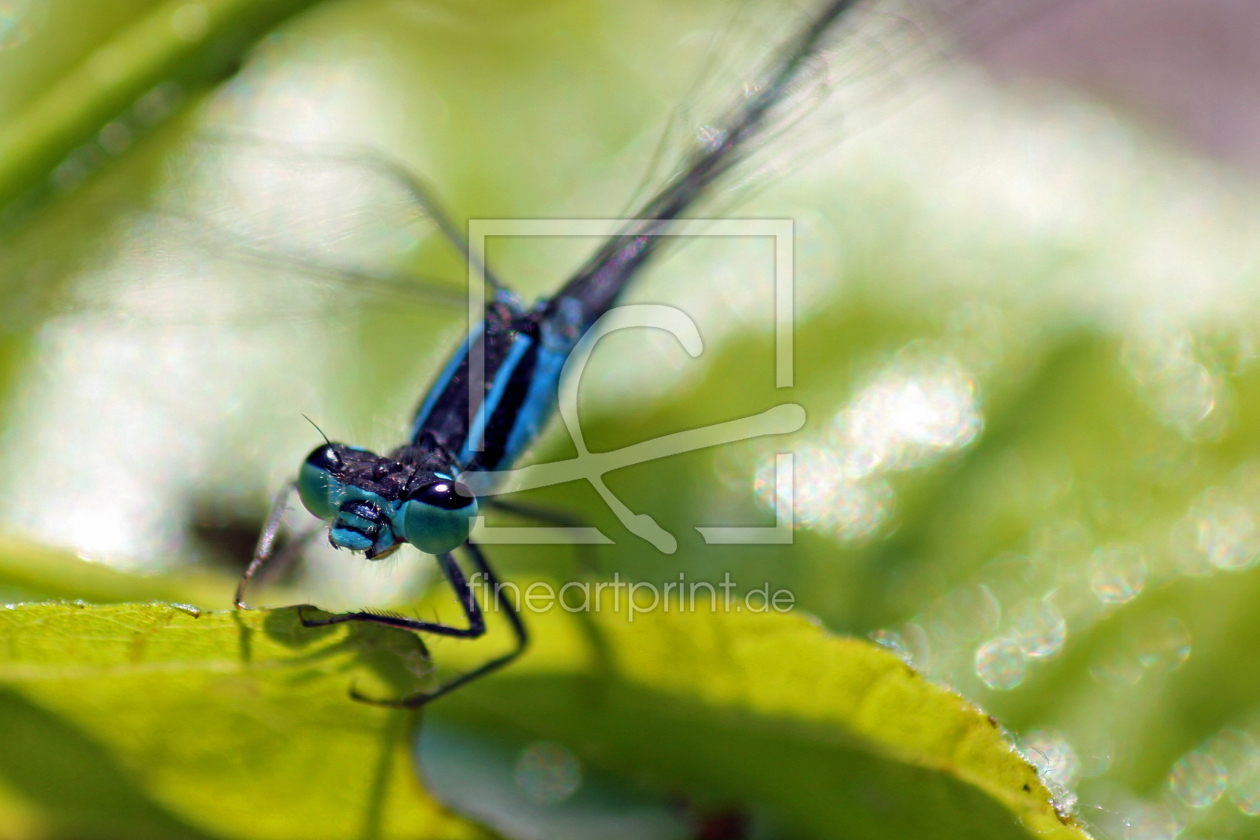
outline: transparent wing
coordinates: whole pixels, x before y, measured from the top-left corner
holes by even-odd
[[[252,137],[225,135],[199,138],[167,158],[163,182],[151,205],[131,210],[117,264],[91,276],[74,291],[73,308],[107,309],[127,319],[162,323],[321,319],[368,304],[398,305],[400,300],[457,309],[466,298],[466,250],[461,236],[423,183],[393,162],[362,149],[304,146]]]
[[[464,259],[470,257],[464,235],[426,183],[393,159],[365,148],[285,143],[258,137],[222,135],[202,138],[185,154],[184,167],[197,181],[183,195],[184,208],[259,252],[269,249],[318,266],[322,261],[344,265],[355,275],[392,277],[390,260],[415,250],[435,232]]]
[[[1068,0],[871,0],[857,3],[829,31],[820,48],[768,115],[760,135],[744,150],[733,174],[707,196],[705,208],[692,215],[715,213],[788,172],[901,107],[918,92],[929,89],[940,72],[1011,29]],[[626,209],[632,213],[684,167],[698,152],[722,136],[725,122],[736,112],[743,100],[763,87],[781,55],[775,53],[818,12],[821,4],[794,0],[774,0],[768,3],[743,0],[700,55],[694,80],[669,119],[654,150],[640,186]]]

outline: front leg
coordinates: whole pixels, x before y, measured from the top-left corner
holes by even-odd
[[[252,559],[239,581],[234,598],[235,609],[249,609],[244,602],[245,592],[250,581],[262,568],[270,562],[275,554],[276,539],[283,524],[283,520],[290,498],[296,491],[296,481],[289,481],[276,493],[265,524],[259,536]]]
[[[356,700],[377,705],[408,708],[418,708],[468,683],[504,666],[519,656],[528,644],[528,634],[520,615],[504,593],[499,581],[479,547],[470,540],[465,546],[488,585],[498,605],[508,619],[515,637],[515,644],[512,650],[489,661],[471,671],[464,673],[433,691],[413,694],[397,700],[385,700],[367,697],[352,689],[351,696]],[[477,612],[478,620],[481,614],[476,604],[473,589],[464,582],[461,572],[459,579],[466,588],[463,595]],[[372,616],[370,620],[375,620],[394,626],[410,627],[411,625],[382,620],[387,616]],[[451,555],[442,555],[449,560]]]
[[[458,627],[437,622],[431,622],[394,615],[362,611],[338,614],[321,619],[306,619],[303,610],[307,605],[298,606],[299,617],[304,627],[320,627],[352,621],[364,621],[419,632],[426,632],[449,637],[476,638],[484,635],[486,627],[483,614],[476,600],[474,588],[469,584],[462,571],[450,553],[445,553],[437,558],[448,582],[455,592],[468,623],[468,627]]]

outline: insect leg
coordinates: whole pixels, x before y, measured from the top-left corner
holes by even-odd
[[[233,603],[236,609],[248,609],[244,602],[244,594],[249,582],[272,558],[275,552],[275,542],[283,523],[283,517],[291,497],[296,490],[296,482],[290,481],[285,484],[275,496],[265,524],[259,536],[252,559],[244,572],[236,590]]]
[[[326,531],[325,523],[319,522],[291,537],[272,557],[265,571],[256,576],[258,583],[265,586],[278,580],[285,575],[313,539]]]
[[[475,598],[475,590],[468,582],[458,564],[449,552],[438,556],[438,562],[449,583],[456,594],[468,623],[468,627],[458,627],[438,622],[432,622],[395,615],[364,610],[333,615],[322,619],[307,619],[303,612],[308,605],[298,606],[300,621],[306,627],[320,627],[354,621],[370,622],[417,632],[426,632],[444,636],[467,638],[476,638],[485,634],[485,621],[480,607]]]
[[[422,706],[446,694],[507,664],[519,656],[528,644],[528,633],[518,612],[503,592],[499,581],[479,547],[471,540],[464,545],[489,587],[497,603],[506,615],[511,626],[515,639],[514,647],[508,652],[492,659],[482,665],[451,680],[433,691],[413,694],[398,700],[383,700],[367,697],[352,689],[351,695],[354,699],[379,705],[415,708]],[[473,588],[465,582],[466,592],[462,594],[475,609],[476,603]],[[449,554],[442,557],[450,559]]]

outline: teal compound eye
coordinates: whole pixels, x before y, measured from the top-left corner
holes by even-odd
[[[334,445],[326,444],[317,448],[308,455],[301,468],[297,479],[297,488],[301,501],[310,513],[322,520],[331,520],[336,516],[343,498],[345,489],[341,481],[335,475],[344,468],[344,463]]]
[[[406,540],[422,552],[437,555],[452,551],[467,540],[478,509],[478,501],[469,489],[451,479],[440,477],[412,492],[404,502],[403,521]]]

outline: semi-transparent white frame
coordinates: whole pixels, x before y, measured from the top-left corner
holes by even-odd
[[[803,424],[803,410],[793,405],[799,414],[770,416],[776,409],[751,417],[668,436],[608,453],[587,453],[578,429],[565,420],[580,453],[571,470],[551,470],[542,475],[535,467],[550,467],[558,465],[539,465],[500,473],[487,480],[496,494],[584,478],[593,483],[626,526],[671,554],[673,539],[668,547],[634,526],[637,518],[614,498],[601,481],[602,474],[614,468],[731,441],[794,430]],[[765,237],[774,239],[774,272],[775,388],[791,388],[794,381],[794,225],[791,219],[700,219],[681,221],[678,227],[660,235],[690,237]],[[485,248],[488,237],[611,237],[622,231],[632,219],[473,219],[468,223],[468,320],[470,327],[481,321],[485,308]],[[777,453],[775,461],[775,525],[770,527],[700,526],[696,528],[707,544],[791,544],[793,532],[793,454]],[[473,527],[478,542],[485,544],[609,544],[613,541],[594,528],[546,527],[488,527],[480,516]],[[470,395],[478,391],[477,384],[485,381],[484,338],[479,333],[469,348]],[[470,428],[479,406],[470,398]],[[624,326],[646,326],[640,322],[606,327],[606,332]],[[610,465],[601,470],[593,463],[597,461]]]

